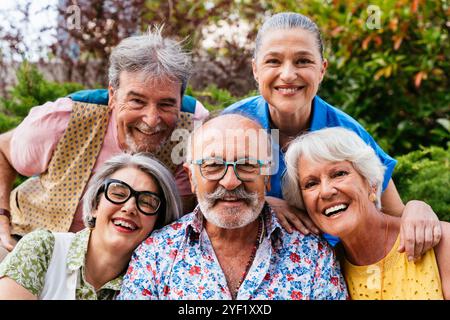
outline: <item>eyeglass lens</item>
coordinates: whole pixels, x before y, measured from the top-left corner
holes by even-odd
[[[221,179],[225,174],[227,170],[228,166],[235,163],[235,172],[240,180],[253,180],[260,172],[260,166],[257,161],[250,159],[241,159],[234,162],[226,162],[220,159],[208,159],[203,162],[201,166],[202,174],[205,178],[213,180]]]
[[[112,182],[108,184],[106,195],[109,199],[117,204],[126,202],[131,196],[131,189],[126,185],[119,182]],[[160,205],[160,200],[156,196],[149,193],[138,193],[136,202],[139,209],[145,213],[150,214],[155,213],[158,209]]]

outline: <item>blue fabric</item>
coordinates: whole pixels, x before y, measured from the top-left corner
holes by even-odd
[[[81,102],[103,105],[107,105],[109,97],[108,90],[106,89],[94,89],[90,90],[84,90],[78,91],[67,96],[74,101]],[[195,109],[197,100],[190,96],[184,95],[182,101],[181,112],[195,113]]]
[[[319,96],[315,96],[313,103],[311,125],[309,130],[314,131],[328,127],[343,127],[351,130],[358,134],[364,141],[372,147],[379,158],[386,167],[383,184],[383,191],[386,189],[397,161],[385,153],[378,145],[366,130],[354,119],[345,113],[332,106],[323,100]],[[270,130],[270,116],[268,104],[262,96],[254,96],[237,102],[226,108],[223,112],[224,114],[235,113],[242,114],[257,121],[266,129]],[[280,148],[276,146],[278,148],[279,158],[278,170],[270,177],[271,189],[266,195],[283,199],[281,186],[282,178],[286,170],[284,158],[284,154]],[[324,234],[324,236],[330,244],[334,246],[339,240],[339,239],[330,235]]]

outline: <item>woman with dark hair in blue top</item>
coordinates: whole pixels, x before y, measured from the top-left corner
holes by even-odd
[[[282,198],[281,185],[282,177],[285,171],[284,152],[289,142],[303,132],[338,126],[348,128],[356,133],[374,149],[386,169],[383,185],[382,204],[384,213],[396,216],[402,216],[400,251],[406,251],[410,259],[416,259],[440,241],[441,231],[438,219],[430,206],[421,201],[413,200],[404,205],[391,178],[396,161],[384,152],[362,126],[353,118],[332,106],[316,95],[328,65],[327,61],[323,56],[323,44],[318,26],[307,17],[297,13],[278,13],[266,20],[257,35],[254,56],[252,61],[253,73],[261,95],[242,100],[225,109],[224,113],[241,113],[259,121],[267,129],[278,129],[279,137],[278,160],[278,170],[271,176],[271,190],[267,195],[266,200],[275,210],[281,223],[288,231],[292,230],[290,223],[300,231],[306,233],[319,231],[305,213],[289,206]],[[335,244],[339,239],[324,235],[331,244]]]

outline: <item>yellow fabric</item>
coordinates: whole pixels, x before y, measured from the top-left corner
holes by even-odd
[[[74,102],[71,117],[64,135],[58,143],[54,151],[46,172],[37,177],[30,178],[13,190],[10,198],[12,234],[24,235],[38,228],[44,228],[56,232],[68,232],[84,189],[89,179],[105,135],[110,113],[107,106],[85,103]]]
[[[399,236],[393,247],[386,257],[380,261],[374,264],[366,266],[355,266],[345,259],[343,265],[343,271],[347,284],[350,297],[355,300],[442,300],[443,296],[440,277],[435,255],[433,248],[425,253],[422,259],[416,263],[408,261],[406,253],[399,253],[397,249],[399,245]]]

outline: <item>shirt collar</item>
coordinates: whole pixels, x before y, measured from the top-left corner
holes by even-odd
[[[89,228],[86,228],[81,231],[75,234],[75,235],[69,249],[67,259],[67,266],[69,270],[76,270],[84,266],[85,262],[85,257],[90,236],[91,232]]]
[[[67,259],[67,265],[68,269],[74,271],[85,267],[85,259],[91,232],[90,228],[86,228],[79,232],[76,233],[71,244],[69,248]],[[121,287],[123,278],[123,274],[103,285],[101,289],[109,289],[119,291]]]
[[[310,128],[310,131],[315,131],[323,128],[327,126],[327,103],[318,96],[316,95],[313,100],[312,107],[313,105],[312,112],[312,116]]]

